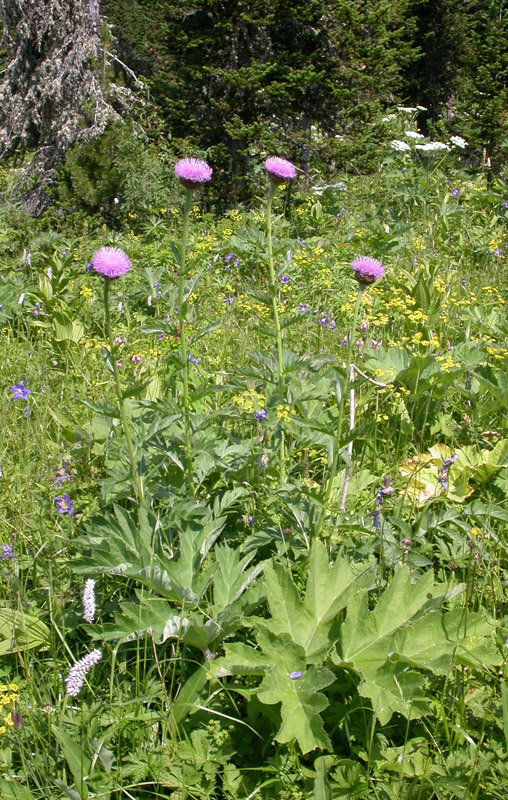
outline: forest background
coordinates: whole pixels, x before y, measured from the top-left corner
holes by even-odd
[[[215,166],[216,178],[210,197],[224,207],[253,196],[253,186],[248,177],[262,152],[283,152],[297,162],[308,179],[312,168],[360,173],[373,168],[378,144],[384,139],[383,112],[397,101],[418,108],[418,123],[423,134],[458,133],[470,142],[478,162],[501,163],[507,143],[507,76],[508,72],[506,3],[501,0],[479,1],[435,0],[268,0],[183,0],[103,0],[78,0],[29,3],[19,0],[7,0],[2,5],[3,20],[0,137],[4,157],[38,151],[32,171],[44,185],[54,182],[54,168],[59,169],[59,200],[71,194],[90,210],[111,209],[112,198],[147,172],[146,142],[159,162],[170,149],[183,154],[204,153]],[[154,162],[144,189],[146,206],[154,190],[157,167]],[[28,208],[40,213],[50,201],[39,196],[28,199]]]

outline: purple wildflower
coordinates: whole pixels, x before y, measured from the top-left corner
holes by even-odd
[[[331,330],[336,330],[337,326],[337,324],[335,320],[333,320],[329,323],[328,328]]]
[[[190,361],[196,365],[199,365],[201,360],[200,358],[196,357],[191,353],[190,353],[188,357]]]
[[[58,510],[60,514],[69,514],[69,516],[74,517],[74,506],[73,502],[68,493],[64,493],[62,497],[55,497],[55,501],[57,504]]]
[[[184,188],[192,190],[199,188],[204,184],[211,180],[213,170],[206,162],[200,159],[192,158],[185,158],[178,161],[175,166],[175,173]]]
[[[309,310],[309,306],[306,304],[302,304],[298,306],[298,310],[303,314],[307,313]]]
[[[330,323],[330,319],[328,315],[327,314],[323,314],[318,321],[322,326],[326,326]]]
[[[255,523],[255,517],[251,515],[246,515],[245,513],[242,517],[242,522],[247,526],[248,526],[252,527]]]
[[[503,252],[502,248],[498,248],[494,251],[494,255],[498,257],[501,257],[503,253]]]
[[[267,410],[264,408],[259,411],[255,413],[255,419],[257,423],[261,422],[266,421],[268,415]]]
[[[269,179],[274,183],[279,185],[288,180],[293,180],[297,175],[297,169],[291,162],[283,158],[277,157],[269,157],[264,164],[267,171]]]
[[[11,390],[14,394],[14,399],[16,400],[21,399],[25,401],[28,400],[28,396],[32,393],[30,389],[24,385],[24,381],[22,379],[19,383],[10,387]]]
[[[126,274],[131,270],[132,264],[127,254],[121,249],[114,247],[102,247],[93,255],[93,268],[103,277],[109,279],[116,279]]]
[[[12,561],[15,557],[13,546],[10,544],[4,544],[0,546],[1,555],[0,556],[0,560],[5,560]]]
[[[381,530],[382,525],[381,516],[381,512],[385,498],[394,494],[395,490],[391,484],[391,479],[385,474],[383,485],[376,496],[375,501],[377,508],[372,514],[373,518],[373,524],[376,530]]]
[[[61,487],[63,483],[71,480],[71,477],[67,470],[70,465],[69,462],[62,461],[62,466],[56,469],[56,479],[54,483]]]
[[[84,589],[82,598],[83,610],[83,618],[88,623],[93,623],[96,611],[95,590],[95,580],[91,579],[87,579]]]
[[[371,284],[385,276],[386,272],[384,265],[379,261],[373,258],[367,256],[363,256],[356,259],[352,262],[352,266],[355,278],[361,285],[367,285]]]
[[[507,209],[508,209],[508,200],[506,200],[503,202],[503,206]]]
[[[367,320],[363,320],[360,325],[360,329],[363,331],[369,330],[369,323]]]
[[[289,673],[288,676],[291,680],[295,680],[299,679],[303,677],[304,672],[299,670]]]
[[[92,271],[93,267],[93,263],[91,262],[89,262],[86,268],[88,273],[90,273]]]
[[[76,662],[69,672],[68,676],[65,680],[68,695],[75,697],[81,692],[87,673],[102,659],[102,653],[100,649],[95,649]]]
[[[139,355],[141,354],[137,354],[131,357],[131,359],[132,363],[137,364],[141,363],[143,360],[143,356]]]
[[[290,275],[286,274],[283,274],[281,277],[281,283],[286,284],[290,283],[291,279]]]
[[[438,481],[446,490],[449,488],[448,473],[450,468],[459,458],[458,454],[454,454],[451,458],[443,461],[443,463],[439,469],[438,476]]]
[[[457,187],[451,192],[451,196],[455,198],[459,196],[461,191],[459,187]]]
[[[224,298],[224,302],[226,303],[228,307],[231,306],[234,300],[235,299],[231,296],[225,296]]]
[[[230,252],[225,258],[225,263],[228,264],[235,259],[235,255],[234,252]]]

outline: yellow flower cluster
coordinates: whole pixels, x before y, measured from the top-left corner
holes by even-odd
[[[441,362],[441,371],[450,373],[452,369],[462,367],[461,363],[454,361],[453,356],[450,352],[446,354],[436,356],[436,362]]]
[[[17,684],[12,683],[10,684],[0,684],[0,735],[5,734],[8,728],[12,728],[14,724],[12,714],[15,709],[15,705],[19,700],[19,688]]]
[[[277,416],[282,422],[286,422],[290,420],[291,414],[295,413],[288,404],[278,404],[276,412]]]
[[[232,401],[238,408],[246,413],[255,413],[266,407],[266,399],[263,394],[254,390],[248,390],[240,394],[233,396]]]

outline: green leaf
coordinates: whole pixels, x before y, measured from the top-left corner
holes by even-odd
[[[34,796],[30,789],[15,780],[8,780],[1,778],[0,781],[0,793],[3,800],[35,800]]]
[[[329,704],[327,698],[319,691],[334,682],[335,678],[330,669],[313,666],[306,668],[303,648],[295,644],[287,634],[275,636],[267,630],[259,633],[265,651],[271,654],[273,660],[272,665],[267,671],[257,693],[260,701],[269,705],[281,703],[282,724],[275,738],[278,742],[285,743],[296,739],[304,754],[316,748],[331,749],[331,743],[324,729],[320,714]],[[301,677],[293,679],[289,676],[299,672],[304,672]]]
[[[413,584],[409,569],[403,565],[397,569],[391,583],[384,591],[374,609],[370,610],[367,593],[363,591],[352,596],[347,606],[347,617],[342,627],[341,652],[334,660],[339,664],[352,664],[363,678],[359,688],[360,694],[371,699],[376,714],[382,724],[387,724],[394,712],[398,712],[410,719],[421,715],[426,709],[422,677],[415,672],[415,668],[438,674],[447,674],[452,667],[455,659],[473,666],[498,664],[499,658],[492,638],[493,626],[483,614],[466,614],[460,607],[444,613],[439,607],[446,595],[446,588],[434,584],[431,570]]]
[[[0,655],[32,649],[47,650],[50,643],[50,630],[46,625],[36,614],[4,607],[0,607]]]
[[[82,745],[75,742],[62,728],[52,725],[51,730],[61,747],[64,757],[73,776],[75,785],[83,799],[88,798],[88,791],[86,781],[90,777],[91,767],[91,760],[84,752]]]
[[[352,565],[340,556],[333,564],[329,563],[326,547],[321,541],[315,540],[312,546],[305,599],[301,600],[290,573],[279,565],[268,565],[265,571],[266,577],[267,597],[272,617],[268,624],[274,633],[288,632],[294,641],[303,647],[307,657],[312,657],[328,646],[332,624],[337,615],[346,606],[350,596],[371,583],[372,579],[371,566],[366,564]]]

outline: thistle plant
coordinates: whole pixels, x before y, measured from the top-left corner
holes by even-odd
[[[276,336],[278,360],[278,403],[282,405],[284,398],[284,368],[282,331],[278,309],[279,289],[276,283],[273,256],[272,223],[272,203],[278,187],[287,181],[296,178],[297,172],[296,168],[291,162],[279,157],[269,157],[265,163],[269,184],[266,209],[266,219],[268,246],[268,258],[270,287],[272,298],[272,310]],[[279,482],[282,486],[286,480],[285,467],[285,439],[284,432],[281,428],[279,460]]]
[[[193,192],[212,179],[212,168],[203,160],[192,158],[186,158],[178,161],[175,166],[175,173],[185,191],[182,234],[180,252],[179,275],[179,323],[180,349],[182,364],[184,423],[185,427],[187,488],[190,494],[194,494],[192,438],[190,420],[189,387],[189,360],[191,355],[188,351],[186,327],[187,313],[187,301],[185,297],[186,260],[188,241],[188,233],[189,219],[193,198]]]
[[[110,289],[111,281],[123,276],[131,270],[131,261],[125,252],[118,248],[102,247],[95,254],[92,261],[93,269],[104,278],[104,302],[106,329],[109,348],[109,362],[113,372],[118,403],[129,456],[133,485],[139,503],[143,502],[144,494],[142,483],[137,465],[133,442],[130,422],[127,413],[121,386],[118,365],[114,356],[115,346],[112,328],[110,308]]]
[[[351,373],[352,353],[358,318],[364,291],[370,285],[384,277],[386,271],[381,261],[368,257],[359,257],[351,264],[358,287],[358,291],[351,324],[348,336],[348,345],[344,381],[341,393],[334,451],[328,477],[316,533],[319,537],[328,510],[330,499],[337,470],[342,440],[342,432],[345,413],[346,398],[349,392],[351,380]]]

